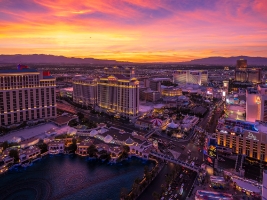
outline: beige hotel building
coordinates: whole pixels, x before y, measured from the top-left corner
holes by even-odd
[[[73,79],[73,101],[78,104],[86,106],[90,106],[89,105],[93,106],[96,104],[97,92],[97,79],[88,77],[78,76]]]
[[[18,124],[25,121],[35,121],[41,119],[47,119],[56,117],[56,87],[55,78],[51,76],[49,72],[40,72],[34,69],[24,68],[26,69],[0,70],[0,126],[9,126],[13,124]]]
[[[120,115],[120,116],[132,118],[138,115],[139,105],[139,81],[135,78],[131,78],[120,74],[105,76],[100,77],[97,83],[97,107],[96,109],[102,112],[110,113],[116,115]]]

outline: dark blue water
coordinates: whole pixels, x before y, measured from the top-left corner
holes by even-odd
[[[154,163],[136,158],[133,158],[128,161],[123,161],[122,163],[110,165],[99,161],[89,161],[84,158],[76,156],[61,155],[61,156],[46,157],[39,161],[35,162],[32,166],[25,168],[20,167],[0,176],[0,199],[10,199],[15,200],[50,199],[54,200],[63,199],[69,200],[73,199],[100,200],[117,200],[120,196],[121,187],[127,188],[129,191],[134,181],[137,177],[142,178],[145,165],[152,167]]]

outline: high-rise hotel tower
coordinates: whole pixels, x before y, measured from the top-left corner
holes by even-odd
[[[105,76],[100,77],[97,83],[97,105],[100,111],[131,118],[138,115],[139,105],[139,83],[136,78],[131,78],[120,74]]]
[[[29,69],[28,67],[19,65],[18,69],[6,70],[0,70],[0,126],[9,126],[13,124],[17,124],[21,123],[25,121],[35,121],[41,119],[47,119],[56,117],[56,96],[55,92],[56,87],[55,78],[51,76],[49,72],[40,72],[34,69]]]

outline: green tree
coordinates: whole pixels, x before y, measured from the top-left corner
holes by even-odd
[[[41,154],[42,154],[48,151],[47,144],[45,143],[41,143],[39,144],[38,145],[38,146],[41,150]]]
[[[120,195],[121,199],[126,199],[124,198],[128,195],[128,191],[127,188],[123,188],[125,187],[121,188],[121,190]]]
[[[69,152],[70,152],[74,153],[77,149],[77,141],[74,137],[72,140],[72,142],[69,146],[68,148]]]
[[[77,115],[80,122],[81,122],[84,117],[84,114],[80,112],[78,112]]]
[[[124,152],[129,153],[130,151],[130,150],[129,146],[125,145],[122,146],[124,147],[122,147]]]
[[[19,160],[19,153],[17,149],[11,149],[9,152],[9,156],[13,158],[14,158],[14,162],[18,162]]]
[[[146,165],[144,168],[144,175],[146,175],[149,171],[149,167]]]
[[[1,135],[3,135],[9,132],[10,129],[4,127],[0,127],[0,131]]]
[[[160,194],[154,191],[152,194],[152,195],[155,200],[159,200],[160,198]]]
[[[6,141],[2,143],[1,146],[2,148],[3,146],[3,150],[7,149],[9,146],[8,142]]]
[[[149,183],[152,179],[152,175],[149,171],[145,176],[146,179]]]
[[[71,127],[73,127],[78,125],[77,119],[72,119],[74,120],[69,121],[68,125]]]
[[[95,145],[93,145],[93,144],[89,146],[87,151],[90,157],[96,157],[96,153],[98,152]]]

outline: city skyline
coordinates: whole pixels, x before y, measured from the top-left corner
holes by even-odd
[[[266,2],[254,0],[238,1],[158,1],[108,1],[88,1],[80,3],[72,0],[55,2],[48,0],[36,1],[32,0],[14,1],[0,0],[0,22],[2,29],[0,34],[1,54],[49,54],[83,58],[90,57],[101,59],[111,59],[120,61],[141,62],[179,62],[214,56],[222,56],[226,57],[244,55],[266,57],[267,45],[267,24],[265,20],[267,16],[267,6]]]

